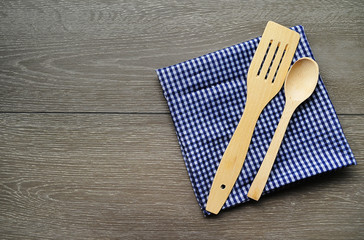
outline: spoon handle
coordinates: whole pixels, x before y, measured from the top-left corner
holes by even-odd
[[[252,199],[258,201],[266,184],[279,149],[287,127],[291,117],[296,107],[293,104],[286,104],[282,114],[281,118],[274,135],[267,152],[258,172],[250,188],[247,196]]]

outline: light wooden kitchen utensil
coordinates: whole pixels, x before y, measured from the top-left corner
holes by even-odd
[[[269,21],[265,29],[248,71],[247,78],[247,99],[243,115],[226,149],[216,173],[209,195],[206,210],[217,215],[230,193],[241,171],[249,146],[255,126],[261,112],[271,99],[278,93],[282,86],[300,38],[298,33],[276,23]]]
[[[285,84],[285,89],[286,103],[279,123],[265,157],[255,178],[248,192],[248,197],[257,201],[258,201],[266,184],[268,178],[275,160],[287,127],[290,120],[296,108],[312,94],[317,84],[319,71],[317,63],[312,58],[302,58],[297,61],[294,64],[288,72]]]

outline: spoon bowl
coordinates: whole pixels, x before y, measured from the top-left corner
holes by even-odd
[[[318,79],[319,69],[318,64],[314,60],[310,58],[304,57],[295,62],[287,74],[285,85],[285,93],[287,101],[294,101],[300,103],[307,99],[313,92],[317,84]]]

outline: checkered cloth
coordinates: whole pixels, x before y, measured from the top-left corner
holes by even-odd
[[[190,179],[198,202],[205,215],[211,214],[205,210],[210,188],[220,161],[240,119],[245,107],[247,87],[246,78],[249,66],[259,42],[261,38],[256,38],[194,59],[156,70],[159,78],[172,116],[180,146]],[[311,97],[298,107],[290,122],[265,188],[263,194],[267,193],[284,185],[321,173],[357,163],[344,135],[338,119],[322,80],[319,78],[317,88]],[[282,113],[285,102],[284,92],[283,88],[263,110],[256,125],[249,150],[241,172],[222,210],[226,208],[248,201],[247,192],[264,158]],[[291,28],[301,34],[301,39],[292,62],[304,57],[313,57],[302,25]]]

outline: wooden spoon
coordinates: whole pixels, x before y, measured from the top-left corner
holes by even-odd
[[[276,157],[289,122],[296,108],[312,94],[317,84],[319,71],[317,63],[311,58],[304,57],[295,62],[287,74],[285,85],[285,91],[286,101],[283,113],[265,157],[255,178],[248,192],[248,197],[257,201],[258,201],[266,184]]]

